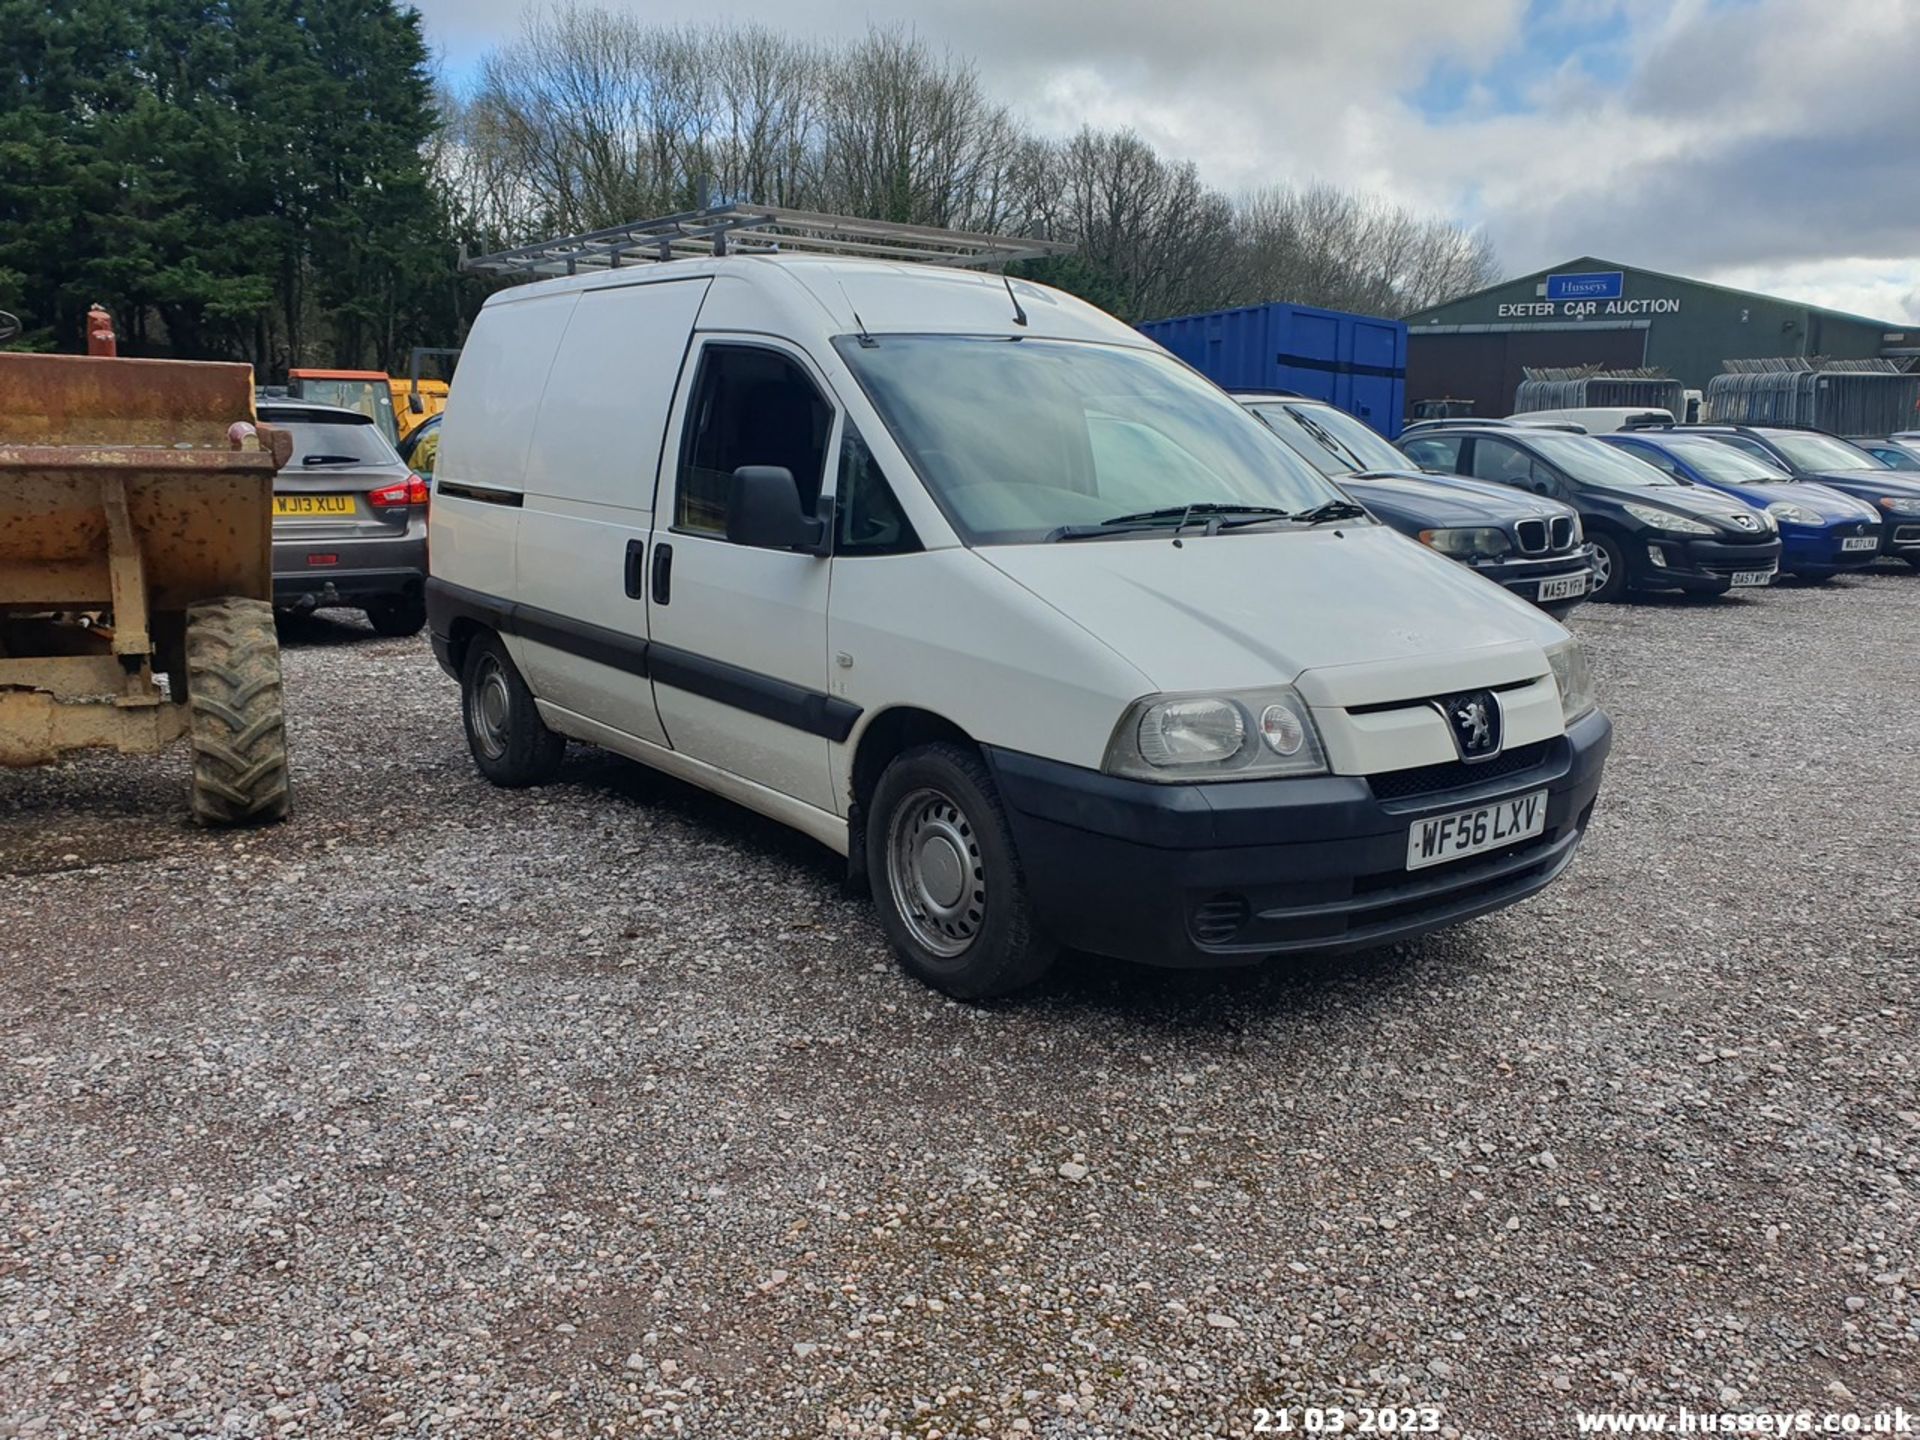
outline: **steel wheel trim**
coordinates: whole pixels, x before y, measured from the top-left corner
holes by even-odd
[[[495,656],[487,655],[478,663],[474,684],[467,698],[467,711],[470,727],[475,743],[489,760],[499,760],[505,755],[508,745],[509,729],[510,695],[504,670]]]
[[[937,789],[925,788],[911,792],[894,810],[889,822],[886,849],[887,880],[894,909],[915,941],[936,956],[950,960],[964,953],[977,937],[984,922],[987,896],[984,864],[973,825],[955,801]]]

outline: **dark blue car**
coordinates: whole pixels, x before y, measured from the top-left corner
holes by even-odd
[[[1680,480],[1721,491],[1775,516],[1783,543],[1781,572],[1817,581],[1873,564],[1880,547],[1880,521],[1872,507],[1825,485],[1793,477],[1771,463],[1702,435],[1662,430],[1647,432],[1626,431],[1595,437],[1629,452]]]

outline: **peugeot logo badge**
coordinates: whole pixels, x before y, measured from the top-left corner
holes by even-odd
[[[1732,517],[1735,524],[1744,529],[1753,530],[1758,529],[1758,522],[1753,516],[1746,514],[1737,514]]]
[[[1482,690],[1447,697],[1437,704],[1447,721],[1461,760],[1469,764],[1493,758],[1500,753],[1502,746],[1501,712],[1494,693]]]

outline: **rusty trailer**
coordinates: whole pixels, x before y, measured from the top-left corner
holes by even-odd
[[[0,353],[0,766],[36,765],[90,746],[146,753],[188,736],[193,754],[192,813],[204,824],[229,824],[281,818],[288,810],[288,777],[278,647],[271,605],[271,536],[273,477],[288,453],[288,436],[254,424],[252,371],[249,365]]]

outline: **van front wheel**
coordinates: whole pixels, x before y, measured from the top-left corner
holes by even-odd
[[[977,753],[943,741],[914,748],[897,757],[882,774],[868,810],[867,863],[871,891],[883,928],[906,970],[930,985],[960,999],[979,1000],[1010,993],[1036,982],[1051,965],[1057,948],[1037,926],[1002,805],[990,775]]]
[[[519,788],[548,781],[559,771],[566,739],[548,729],[540,717],[530,691],[498,637],[488,634],[471,642],[462,667],[462,714],[470,750],[480,772],[496,786]]]

